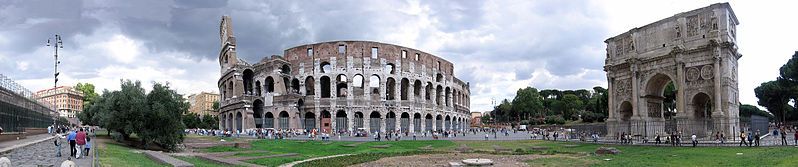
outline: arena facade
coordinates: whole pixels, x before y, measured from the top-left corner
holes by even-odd
[[[231,18],[223,15],[220,26],[221,51],[218,55],[222,73],[217,83],[221,94],[219,118],[219,128],[227,130],[241,130],[257,128],[273,128],[277,130],[307,130],[316,129],[328,132],[378,131],[382,132],[391,131],[414,132],[448,130],[465,130],[470,124],[470,96],[469,83],[461,81],[454,76],[454,68],[452,63],[436,56],[415,49],[383,43],[364,41],[335,41],[297,46],[285,50],[282,56],[276,55],[265,57],[253,65],[236,57],[236,39],[233,34]]]

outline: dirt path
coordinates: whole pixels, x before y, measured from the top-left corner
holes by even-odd
[[[407,156],[389,157],[366,163],[355,165],[353,166],[368,167],[399,166],[425,166],[448,167],[450,162],[460,162],[465,159],[476,158],[482,158],[491,159],[496,167],[522,167],[529,166],[525,161],[538,158],[548,157],[544,155],[496,155],[488,154],[466,153],[450,153],[446,154],[437,154],[419,155]]]
[[[342,156],[348,156],[353,154],[338,154],[340,155],[336,155],[321,157],[319,157],[297,161],[281,165],[278,167],[293,167],[293,165],[296,165],[305,162],[321,159],[332,158]]]

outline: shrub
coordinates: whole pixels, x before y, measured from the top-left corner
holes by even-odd
[[[563,124],[567,121],[560,115],[555,115],[551,116],[547,116],[545,119],[545,123],[548,124]]]

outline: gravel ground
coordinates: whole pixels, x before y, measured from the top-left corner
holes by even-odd
[[[425,166],[448,167],[450,162],[460,162],[465,159],[476,158],[480,158],[491,159],[496,167],[521,167],[530,166],[525,161],[538,158],[547,157],[543,155],[496,155],[488,154],[466,153],[450,153],[448,154],[435,154],[423,155],[403,156],[383,158],[376,161],[374,161],[356,165],[354,166],[367,167],[398,166]]]

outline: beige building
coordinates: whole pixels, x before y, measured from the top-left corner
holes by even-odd
[[[39,101],[46,103],[52,104],[61,117],[75,118],[77,114],[83,110],[83,101],[84,97],[83,93],[72,87],[68,86],[62,86],[38,91],[34,94],[34,98]]]
[[[215,112],[213,110],[213,103],[219,100],[220,95],[218,94],[211,93],[205,92],[201,92],[201,93],[188,96],[188,100],[190,104],[189,112],[191,113],[195,113],[199,115],[211,114],[215,116]]]
[[[478,127],[483,125],[481,119],[481,118],[483,115],[483,113],[482,112],[474,111],[475,112],[471,112],[471,121],[472,119],[471,126],[474,127]]]

